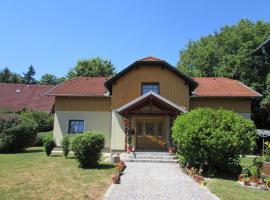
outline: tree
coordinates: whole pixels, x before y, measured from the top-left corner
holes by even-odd
[[[70,78],[84,76],[96,77],[99,76],[111,76],[115,74],[115,70],[111,61],[102,59],[100,57],[96,57],[94,58],[78,60],[76,65],[69,71],[67,77]]]
[[[46,74],[48,73],[44,74],[41,78],[39,82],[39,84],[46,85],[56,85],[64,81],[65,79],[64,77],[58,78],[54,75],[52,74]]]
[[[23,73],[23,83],[28,84],[36,84],[37,81],[34,79],[35,71],[34,67],[31,65],[30,65],[27,72],[25,73]]]
[[[0,70],[0,82],[5,83],[21,83],[21,76],[18,74],[11,72],[8,68],[4,68],[1,72]]]
[[[186,48],[180,51],[180,59],[176,67],[181,71],[191,76],[208,76],[206,77],[217,76],[226,77],[238,80],[251,87],[257,91],[263,94],[263,106],[270,105],[270,99],[269,92],[267,92],[267,76],[270,72],[270,59],[263,56],[252,56],[251,52],[252,52],[266,39],[270,36],[270,23],[259,21],[254,23],[246,19],[240,21],[235,25],[222,27],[219,31],[201,38],[196,41],[189,41]],[[259,106],[261,102],[257,102],[257,106]]]

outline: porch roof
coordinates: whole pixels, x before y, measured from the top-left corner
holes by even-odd
[[[187,112],[188,110],[184,107],[179,106],[171,101],[167,99],[152,91],[150,91],[145,94],[136,98],[128,103],[116,109],[117,112],[123,115],[138,114],[177,114],[180,112]],[[138,111],[148,105],[150,108],[150,110],[141,112]],[[152,109],[154,107],[155,107],[161,110],[160,111],[156,111]]]

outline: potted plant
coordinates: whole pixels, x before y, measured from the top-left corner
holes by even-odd
[[[113,158],[113,163],[116,163],[120,161],[120,155],[119,154],[115,154],[111,157]]]
[[[174,154],[176,151],[176,146],[173,141],[172,137],[170,135],[169,140],[169,144],[168,151],[170,154]]]
[[[119,173],[116,173],[112,175],[112,182],[115,184],[119,184],[120,182],[120,177]]]
[[[250,178],[246,177],[247,178],[243,178],[243,181],[246,186],[250,186]]]
[[[116,164],[116,168],[119,173],[123,172],[125,168],[125,164],[124,161],[120,161]]]
[[[249,177],[247,176],[249,175],[245,173],[241,173],[238,177],[238,180],[241,182],[243,182],[243,178]]]
[[[259,173],[259,168],[256,166],[251,166],[250,169],[251,179],[250,177],[251,182],[251,186],[255,186],[253,187],[257,186],[260,172]]]
[[[128,135],[128,140],[127,149],[127,153],[133,152],[134,151],[134,147],[132,145],[132,135]]]

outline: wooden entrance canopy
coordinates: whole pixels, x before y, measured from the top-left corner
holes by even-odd
[[[152,91],[149,91],[149,92],[141,96],[122,106],[116,110],[119,113],[124,116],[139,115],[155,115],[168,114],[174,116],[179,115],[177,114],[187,112],[187,109],[176,104],[167,99]]]

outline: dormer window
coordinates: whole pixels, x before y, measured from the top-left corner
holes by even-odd
[[[159,83],[142,83],[141,92],[142,95],[146,94],[147,92],[152,91],[158,94],[159,94]]]

